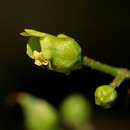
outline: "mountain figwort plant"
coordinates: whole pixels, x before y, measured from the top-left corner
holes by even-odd
[[[34,64],[43,68],[47,68],[48,70],[52,70],[54,71],[63,73],[68,75],[72,72],[70,71],[76,70],[82,68],[82,66],[91,67],[89,68],[94,69],[111,75],[115,78],[114,79],[110,84],[97,87],[96,91],[95,92],[95,102],[96,104],[105,108],[109,108],[113,102],[114,102],[117,97],[117,93],[115,89],[117,87],[119,87],[122,82],[126,79],[130,79],[130,72],[128,69],[111,66],[100,62],[90,58],[87,56],[82,56],[82,50],[80,46],[75,39],[63,34],[60,34],[56,36],[49,34],[37,31],[30,29],[25,29],[24,32],[20,33],[22,36],[26,36],[30,38],[29,39],[27,43],[27,50],[26,52],[29,57],[34,60]]]

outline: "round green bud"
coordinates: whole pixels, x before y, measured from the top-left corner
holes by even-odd
[[[91,114],[91,108],[89,103],[87,99],[83,96],[78,94],[73,94],[75,95],[68,96],[62,103],[60,107],[60,110],[64,123],[70,126],[75,128],[84,126],[87,122],[89,122]]]
[[[82,64],[81,52],[81,48],[79,44],[72,38],[66,35],[62,34],[55,36],[48,34],[44,33],[29,29],[25,29],[23,33],[20,34],[24,36],[29,36],[31,37],[28,42],[27,45],[27,54],[30,58],[34,59],[34,63],[39,66],[44,66],[51,70],[55,70],[54,71],[63,73],[68,74],[72,71],[77,69],[81,68]]]
[[[24,119],[25,123],[25,127],[28,129],[26,130],[58,130],[58,121],[59,121],[57,112],[50,104],[43,100],[26,93],[20,93],[17,98],[17,101],[20,105],[23,111],[25,120]]]
[[[115,89],[109,85],[105,85],[101,86],[97,88],[96,87],[95,96],[95,101],[96,105],[102,106],[103,108],[107,108],[111,107],[111,106],[117,97],[117,93]]]

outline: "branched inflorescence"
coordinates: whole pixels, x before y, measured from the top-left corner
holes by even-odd
[[[120,86],[120,85],[125,79],[129,79],[130,77],[130,71],[126,69],[122,68],[115,67],[96,61],[92,59],[87,56],[82,56],[82,50],[79,44],[72,38],[66,35],[62,34],[60,34],[56,36],[49,34],[37,31],[30,29],[26,29],[20,34],[23,36],[28,36],[29,38],[27,45],[27,54],[30,58],[34,60],[34,62],[37,66],[41,66],[42,68],[46,68],[54,71],[63,73],[68,75],[71,71],[79,69],[83,66],[86,66],[111,75],[114,76],[114,79],[110,84],[97,87],[97,88],[94,95],[95,95],[95,102],[96,104],[105,108],[109,108],[113,103],[117,97],[117,93],[115,89],[115,88]]]

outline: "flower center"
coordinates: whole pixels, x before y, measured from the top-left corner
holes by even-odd
[[[48,65],[48,61],[45,57],[44,59],[42,52],[39,52],[35,50],[33,53],[33,59],[35,60],[34,64],[38,65],[36,66]]]

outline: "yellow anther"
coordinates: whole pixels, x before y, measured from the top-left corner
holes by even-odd
[[[45,57],[44,59],[42,52],[39,52],[35,50],[33,53],[33,59],[36,61],[34,62],[37,66],[48,65],[48,61]]]

